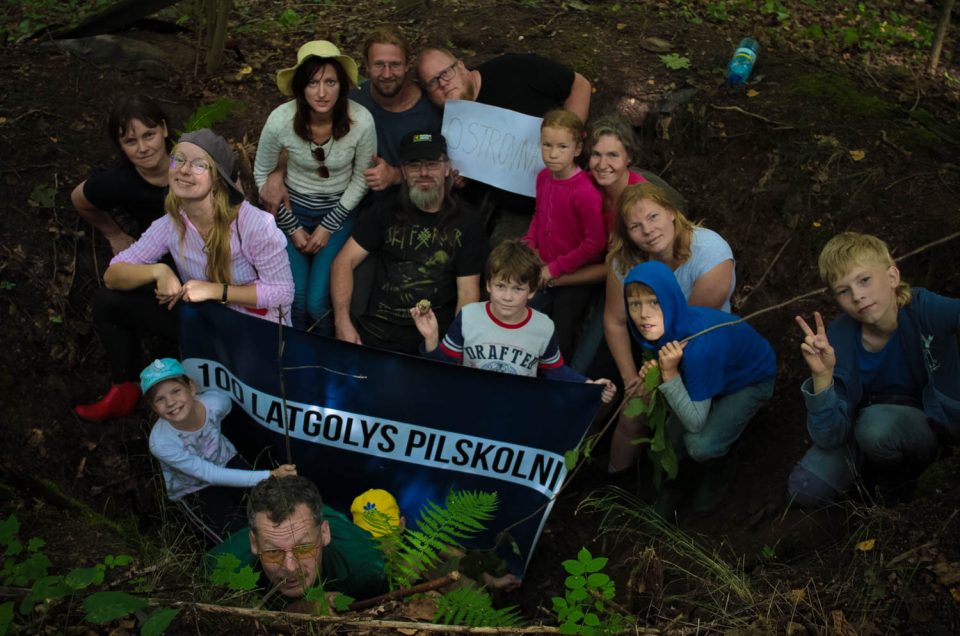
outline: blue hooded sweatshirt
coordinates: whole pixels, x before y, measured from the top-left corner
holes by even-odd
[[[776,373],[776,357],[769,343],[746,322],[722,327],[695,338],[686,344],[680,366],[680,374],[691,400],[695,402],[733,393],[745,387],[773,378]],[[650,287],[657,297],[664,318],[664,335],[655,342],[643,339],[630,318],[627,306],[628,326],[632,337],[643,347],[655,351],[665,344],[683,339],[714,325],[731,322],[737,319],[736,315],[705,307],[689,306],[671,269],[660,261],[648,261],[633,268],[624,279],[625,299],[627,284],[638,282]]]

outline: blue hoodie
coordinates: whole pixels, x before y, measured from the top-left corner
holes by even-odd
[[[776,373],[776,357],[769,343],[746,322],[722,327],[695,338],[687,343],[680,366],[680,374],[691,400],[700,401],[733,393],[745,387],[773,378]],[[626,286],[633,282],[643,283],[652,289],[657,297],[664,318],[664,335],[655,342],[644,340],[629,317],[629,308],[626,308],[631,336],[645,348],[656,351],[666,343],[680,340],[714,325],[730,322],[737,319],[736,315],[705,307],[689,306],[671,269],[659,261],[648,261],[633,268],[624,279],[625,299],[626,304]]]

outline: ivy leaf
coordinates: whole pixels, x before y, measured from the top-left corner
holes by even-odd
[[[664,65],[673,70],[686,69],[690,67],[690,59],[675,53],[671,53],[669,54],[661,55],[660,58]]]
[[[126,616],[147,606],[147,602],[143,599],[131,595],[124,592],[112,591],[101,591],[93,594],[85,599],[83,604],[86,612],[85,619],[93,623],[104,624]]]
[[[143,624],[141,628],[141,636],[160,636],[166,629],[181,609],[163,608],[157,608]]]

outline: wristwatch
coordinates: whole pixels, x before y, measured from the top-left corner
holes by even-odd
[[[228,284],[224,283],[226,284],[223,284],[223,288],[222,295],[220,300],[221,304],[227,304],[228,300],[227,298],[228,294]]]

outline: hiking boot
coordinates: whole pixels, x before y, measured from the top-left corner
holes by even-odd
[[[653,509],[662,518],[671,523],[677,523],[678,510],[683,500],[684,490],[683,485],[676,479],[662,481]]]
[[[692,507],[695,514],[700,515],[707,515],[718,509],[726,496],[729,486],[731,461],[725,456],[720,458],[712,459],[702,464],[702,474],[694,495]]]
[[[96,422],[128,416],[133,413],[141,394],[138,382],[125,382],[120,384],[113,384],[108,392],[103,398],[96,402],[88,404],[74,406],[74,412],[84,420]]]

